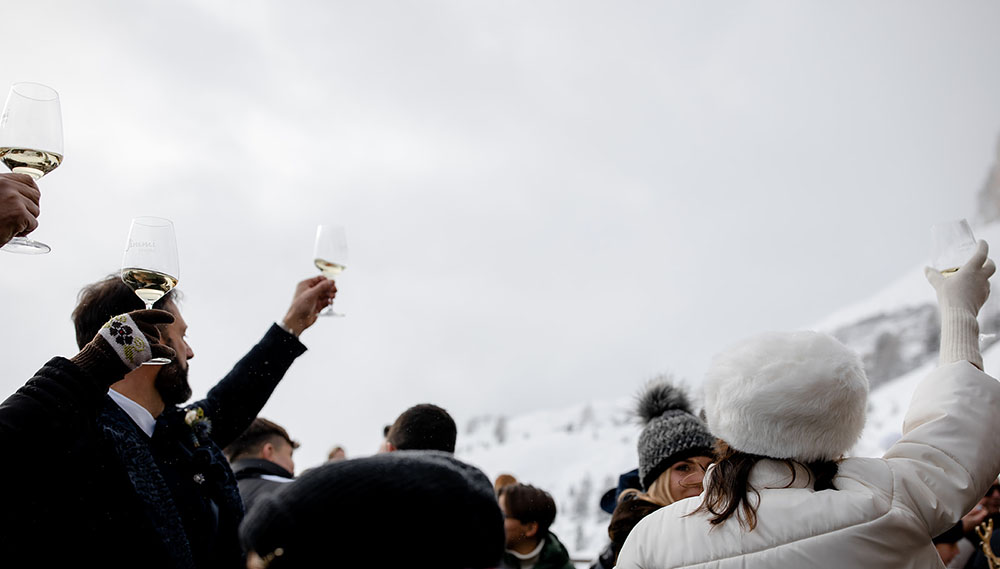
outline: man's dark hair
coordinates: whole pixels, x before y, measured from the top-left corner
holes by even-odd
[[[543,538],[547,535],[548,531],[556,516],[556,505],[551,495],[544,490],[522,483],[515,483],[500,487],[497,498],[504,497],[506,509],[505,516],[509,518],[513,518],[523,523],[537,522],[538,526],[537,537]]]
[[[78,347],[81,349],[93,339],[104,324],[112,317],[120,314],[143,309],[145,305],[134,292],[123,282],[118,274],[112,274],[99,281],[86,286],[78,293],[78,302],[72,314],[72,318],[75,328]],[[178,291],[172,289],[154,304],[153,308],[162,309],[167,303],[179,300]]]
[[[451,416],[442,408],[432,404],[418,404],[404,411],[391,426],[386,438],[397,450],[437,450],[453,453],[455,448],[457,433],[457,427]]]
[[[258,417],[251,424],[241,435],[222,451],[230,462],[246,457],[257,457],[266,443],[274,443],[280,440],[290,445],[294,450],[300,446],[298,442],[291,439],[284,428],[266,419]]]

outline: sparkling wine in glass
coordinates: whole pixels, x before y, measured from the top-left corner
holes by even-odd
[[[334,280],[345,270],[347,261],[347,250],[345,229],[341,226],[320,224],[317,229],[314,247],[314,264],[326,278]],[[344,316],[344,314],[337,313],[329,305],[318,314],[325,316]]]
[[[122,281],[144,302],[146,309],[151,309],[154,303],[177,285],[179,276],[179,263],[174,228],[171,220],[155,217],[137,217],[132,220],[122,264],[121,275]],[[170,363],[168,358],[154,358],[145,364],[160,365]]]
[[[61,110],[58,92],[50,87],[36,83],[25,82],[12,84],[0,120],[0,159],[12,172],[27,174],[36,181],[59,166],[63,158],[63,143]],[[15,237],[1,248],[8,252],[35,254],[48,253],[50,249],[49,245],[24,237]]]

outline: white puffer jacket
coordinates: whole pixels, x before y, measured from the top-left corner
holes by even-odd
[[[751,473],[750,482],[760,493],[757,528],[746,533],[734,517],[712,530],[705,512],[687,516],[700,505],[700,497],[681,500],[646,517],[632,530],[619,556],[617,569],[719,568],[926,568],[944,567],[930,539],[950,528],[977,503],[1000,471],[1000,383],[965,361],[940,367],[919,383],[903,424],[903,437],[881,458],[849,458],[841,462],[834,483],[837,490],[815,491],[805,469],[799,471],[794,483],[785,463],[768,460],[760,461]]]

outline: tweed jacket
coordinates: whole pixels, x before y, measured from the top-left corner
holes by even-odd
[[[108,387],[119,378],[91,377],[66,358],[52,358],[30,381],[0,405],[0,444],[18,467],[0,469],[0,485],[7,492],[0,513],[0,566],[58,567],[92,563],[104,567],[185,568],[236,568],[242,561],[236,532],[243,513],[234,477],[220,449],[231,442],[250,424],[296,357],[306,351],[298,339],[275,325],[202,400],[182,408],[168,408],[159,416],[151,439],[107,396]],[[201,408],[204,420],[189,425],[185,418],[188,410]]]

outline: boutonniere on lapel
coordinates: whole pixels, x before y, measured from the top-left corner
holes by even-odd
[[[194,407],[187,410],[184,417],[185,422],[191,430],[193,446],[197,448],[201,446],[201,441],[207,439],[211,431],[211,421],[205,414],[201,407]]]

